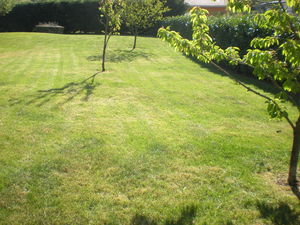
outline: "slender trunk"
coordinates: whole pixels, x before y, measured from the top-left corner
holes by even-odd
[[[107,45],[108,39],[107,41],[108,37],[107,39],[108,33],[108,21],[106,18],[105,29],[104,43],[103,47],[102,60],[102,72],[106,71],[105,70],[105,61],[106,51]]]
[[[107,43],[107,36],[105,33],[104,43],[103,47],[102,60],[102,72],[106,71],[105,70],[105,58]]]
[[[134,38],[134,42],[132,50],[134,50],[136,47],[137,37],[137,33],[135,31]]]
[[[290,165],[288,178],[288,182],[294,194],[300,199],[300,193],[298,188],[297,179],[297,168],[299,156],[300,144],[300,114],[299,117],[293,130],[293,143],[291,155],[290,160]]]

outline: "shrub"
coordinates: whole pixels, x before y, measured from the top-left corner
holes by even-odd
[[[0,0],[0,15],[6,15],[14,6],[16,2],[14,1],[16,0]]]
[[[245,51],[250,48],[250,43],[253,38],[258,37],[263,37],[267,36],[270,32],[269,30],[264,30],[258,27],[258,25],[254,22],[253,15],[225,15],[223,16],[213,17],[209,17],[209,23],[210,31],[211,35],[217,43],[217,44],[223,48],[226,48],[230,46],[235,46],[240,48],[242,52],[240,53],[245,54]]]
[[[29,32],[33,30],[34,26],[40,22],[54,21],[60,24],[65,27],[65,33],[73,33],[79,31],[87,33],[90,32],[99,32],[100,28],[98,2],[87,2],[83,3],[77,2],[63,2],[59,3],[51,2],[49,3],[45,3],[27,4],[17,5],[8,15],[0,17],[0,32],[10,31],[16,32],[21,31],[25,32]]]
[[[166,6],[171,10],[167,12],[166,11],[165,16],[174,16],[181,15],[185,14],[188,8],[188,6],[185,2],[184,0],[167,0]]]
[[[222,15],[218,16],[210,16],[208,19],[208,23],[210,30],[210,34],[213,39],[220,47],[225,48],[231,46],[235,46],[241,48],[241,54],[245,54],[245,51],[250,48],[250,44],[251,40],[255,37],[266,37],[270,32],[270,30],[259,28],[257,24],[253,21],[253,15]],[[185,15],[183,16],[179,16],[166,18],[161,22],[161,26],[165,27],[170,26],[172,30],[179,32],[184,38],[191,39],[192,35],[192,28],[189,15]],[[228,66],[230,65],[226,62],[221,63],[228,68],[232,69],[237,72],[241,73],[252,74],[252,70],[248,67],[242,66]]]
[[[34,3],[22,4],[16,5],[6,16],[0,16],[0,32],[31,32],[36,24],[43,22],[54,21],[65,27],[65,33],[73,33],[77,32],[84,33],[99,33],[103,28],[102,24],[99,21],[99,2],[95,0],[85,1],[81,2],[77,1],[61,2],[60,1],[56,2]],[[179,13],[184,13],[185,9],[183,6],[183,0],[169,0],[167,5],[171,10],[166,14],[171,15],[176,15]],[[128,33],[128,29],[123,24],[121,31],[122,34]],[[151,31],[153,35],[156,35],[156,31]]]
[[[164,27],[170,26],[172,30],[179,32],[184,38],[191,39],[192,35],[192,29],[190,21],[190,16],[188,15],[182,15],[184,16],[180,16],[168,17],[163,20],[160,25]]]

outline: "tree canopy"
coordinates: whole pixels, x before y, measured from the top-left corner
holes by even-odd
[[[16,2],[16,0],[0,0],[0,17],[2,14],[2,16],[8,13],[14,6]]]
[[[136,38],[140,31],[154,26],[155,23],[159,20],[163,18],[163,13],[164,13],[169,10],[165,7],[166,1],[167,0],[126,0],[125,3],[125,8],[123,17],[126,24],[129,28],[131,32],[135,37],[134,41],[133,50],[136,46]]]

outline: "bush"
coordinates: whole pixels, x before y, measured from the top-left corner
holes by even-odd
[[[170,26],[172,31],[173,30],[179,32],[184,38],[191,39],[192,37],[192,28],[189,15],[184,15],[182,16],[168,17],[161,21],[160,26],[166,27]]]
[[[255,16],[251,14],[249,15],[228,15],[216,17],[209,17],[209,23],[210,31],[211,35],[214,39],[222,48],[226,48],[230,46],[235,46],[240,48],[242,54],[245,54],[247,49],[249,49],[251,40],[256,37],[263,37],[267,36],[270,32],[269,30],[264,30],[258,27],[253,18]]]
[[[17,5],[8,15],[0,17],[0,32],[16,32],[20,31],[25,32],[29,32],[33,30],[34,26],[40,22],[44,22],[53,21],[58,23],[65,27],[65,33],[73,33],[79,31],[86,33],[91,32],[95,33],[100,31],[101,25],[99,21],[99,17],[98,2],[86,2],[82,3],[78,2],[63,2],[59,3],[51,2],[49,3],[41,3],[31,4]]]
[[[167,0],[166,6],[171,10],[167,12],[166,11],[165,16],[169,17],[170,16],[174,16],[181,15],[185,14],[188,8],[188,6],[185,2],[184,0]]]
[[[230,46],[235,46],[241,48],[241,54],[245,54],[247,49],[249,49],[251,40],[255,37],[263,37],[267,36],[271,32],[268,30],[263,30],[257,26],[253,19],[253,15],[223,15],[219,16],[210,16],[209,19],[208,24],[210,28],[210,34],[218,45],[223,48],[226,48]],[[161,22],[161,26],[165,27],[170,26],[172,30],[179,32],[184,38],[191,39],[192,37],[192,28],[189,15],[185,15],[183,16],[179,16],[166,18]],[[250,68],[243,66],[239,66],[233,67],[224,62],[222,65],[241,73],[253,74]]]
[[[16,0],[0,0],[0,15],[6,15],[14,6],[16,2],[14,1]]]
[[[255,16],[250,14],[251,15],[228,15],[216,17],[211,17],[209,21],[210,33],[216,43],[223,48],[226,48],[230,46],[235,46],[241,49],[241,55],[247,54],[247,49],[250,49],[250,42],[256,37],[265,37],[270,34],[270,30],[264,30],[258,27],[253,18]],[[227,61],[220,64],[239,73],[248,74],[252,74],[252,69],[246,66],[241,65],[235,66],[230,66]]]
[[[52,2],[38,3],[20,4],[14,7],[11,12],[4,16],[0,16],[0,32],[31,32],[34,28],[34,26],[40,22],[54,21],[65,27],[65,33],[73,33],[77,32],[84,33],[99,33],[103,28],[99,20],[99,5],[98,1],[91,0],[93,1],[88,1],[78,2],[74,1],[64,2]],[[185,9],[182,4],[183,0],[169,0],[167,6],[172,9],[168,13],[168,15],[175,15],[178,13],[184,13]],[[127,30],[125,26],[122,26],[121,34],[125,34]],[[156,36],[156,32],[151,31]]]

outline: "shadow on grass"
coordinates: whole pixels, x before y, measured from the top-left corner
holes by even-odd
[[[228,71],[235,79],[247,85],[253,85],[258,88],[266,92],[274,94],[278,93],[278,89],[273,86],[269,83],[265,81],[259,80],[253,75],[249,74],[239,74],[235,72],[234,72],[226,67],[223,67],[221,64],[221,67]],[[207,69],[212,72],[219,75],[228,77],[227,75],[212,65],[210,64],[206,64],[198,60],[193,57],[187,56],[188,58],[196,63],[200,66]]]
[[[263,202],[259,202],[258,204],[257,202],[257,209],[258,209],[260,213],[262,218],[270,220],[274,225],[296,225],[300,224],[300,213],[291,208],[288,204],[282,202],[277,205],[270,205]]]
[[[131,50],[113,50],[115,51],[108,52],[106,56],[106,61],[116,63],[124,61],[127,62],[131,62],[138,58],[149,59],[149,57],[153,55],[154,54],[142,52],[138,50],[133,51]],[[90,61],[101,61],[102,59],[102,55],[94,55],[96,56],[91,56],[87,57],[87,60]]]
[[[64,100],[62,102],[58,103],[58,105],[62,105],[74,99],[75,97],[83,95],[84,96],[80,99],[83,101],[89,101],[90,96],[93,95],[95,88],[101,84],[95,82],[95,76],[101,72],[98,72],[80,82],[70,82],[59,88],[55,88],[43,90],[38,90],[36,94],[30,95],[25,97],[24,100],[20,99],[10,99],[9,101],[11,106],[18,104],[22,104],[29,105],[36,104],[36,106],[42,106],[51,101],[57,98],[62,96]]]
[[[254,76],[256,75],[248,74],[240,74],[233,71],[231,69],[221,65],[221,67],[228,71],[234,79],[235,79],[247,85],[252,85],[264,91],[265,92],[272,94],[277,94],[280,90],[276,87],[271,84],[271,82],[267,82],[266,80],[257,80],[259,79]],[[226,74],[210,64],[206,64],[192,57],[187,57],[189,58],[193,61],[200,65],[202,67],[206,68],[212,72],[219,75],[228,77]],[[293,98],[295,102],[290,101],[292,104],[296,106],[300,106],[300,94],[298,93],[297,95],[290,93],[291,97]]]
[[[168,219],[162,224],[167,225],[190,225],[194,224],[194,220],[196,216],[197,211],[197,207],[193,205],[192,206],[188,206],[183,208],[179,217],[175,219]],[[132,219],[131,221],[131,225],[157,225],[160,224],[156,221],[150,218],[140,214],[136,214]]]

